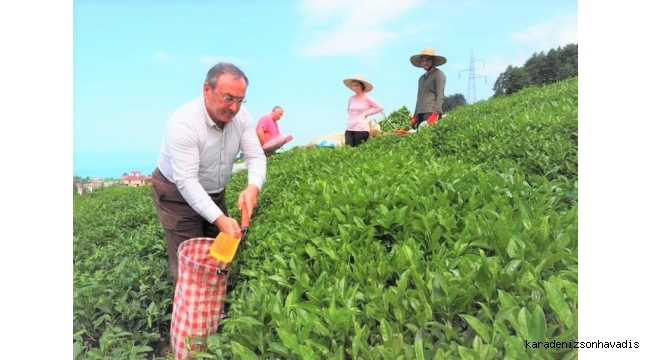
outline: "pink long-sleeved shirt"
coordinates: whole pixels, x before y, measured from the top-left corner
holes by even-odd
[[[356,95],[351,96],[348,102],[348,120],[346,128],[347,131],[369,131],[369,122],[367,117],[378,113],[383,110],[383,106],[370,96],[364,93],[362,97],[356,97]]]

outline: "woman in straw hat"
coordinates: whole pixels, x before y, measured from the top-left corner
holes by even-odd
[[[442,115],[442,111],[444,92],[446,81],[446,75],[440,70],[437,67],[446,63],[447,59],[444,57],[436,54],[432,48],[426,48],[420,53],[410,57],[411,64],[416,67],[422,68],[426,71],[419,79],[416,105],[414,111],[414,115],[411,121],[411,132],[417,131],[422,123],[426,121],[427,126],[435,124]]]
[[[345,135],[345,144],[353,147],[357,146],[368,139],[370,135],[370,125],[367,117],[378,113],[383,110],[383,106],[370,96],[367,93],[373,90],[373,85],[360,76],[343,80],[344,85],[355,93],[349,98],[347,110],[349,115]]]

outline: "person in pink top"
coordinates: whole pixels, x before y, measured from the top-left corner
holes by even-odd
[[[292,135],[284,136],[280,134],[279,127],[277,123],[283,115],[283,108],[279,106],[275,106],[269,114],[264,115],[259,118],[256,128],[256,132],[259,140],[268,158],[271,154],[276,150],[283,145],[292,140]]]
[[[347,110],[349,115],[345,133],[345,144],[350,146],[355,147],[369,139],[370,133],[370,125],[367,117],[381,112],[384,107],[367,93],[373,90],[373,85],[368,82],[362,77],[356,77],[343,80],[344,84],[355,93],[349,98]]]
[[[279,127],[276,122],[283,116],[283,109],[279,106],[275,106],[270,113],[264,115],[259,118],[256,128],[256,132],[262,146],[268,141],[280,134]]]

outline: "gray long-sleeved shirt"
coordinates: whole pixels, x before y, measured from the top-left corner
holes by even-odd
[[[414,112],[414,114],[436,112],[442,115],[442,109],[446,79],[446,75],[441,70],[434,68],[431,72],[423,74],[418,81],[418,87],[417,100]]]

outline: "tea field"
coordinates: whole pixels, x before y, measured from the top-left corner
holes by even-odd
[[[396,111],[380,123],[385,134],[357,148],[331,148],[292,149],[268,159],[268,178],[253,217],[247,243],[240,249],[229,280],[228,317],[221,322],[219,333],[208,338],[207,349],[194,358],[219,359],[577,359],[577,349],[532,349],[525,342],[577,340],[578,326],[578,81],[575,77],[546,87],[525,89],[511,96],[454,109],[437,124],[412,135],[391,134],[392,129],[409,125],[409,113]],[[107,188],[74,198],[74,274],[73,345],[76,359],[163,359],[168,345],[173,293],[162,232],[148,188]],[[234,175],[227,194],[231,208],[246,182],[246,171]],[[230,212],[239,219],[237,209]]]

